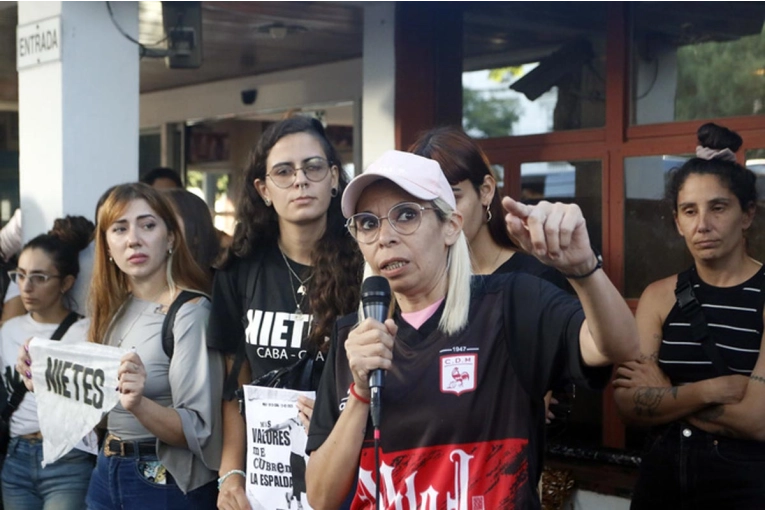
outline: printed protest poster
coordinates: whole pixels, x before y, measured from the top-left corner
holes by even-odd
[[[303,392],[281,389],[260,387],[247,385],[244,390],[247,438],[247,477],[246,490],[248,499],[253,510],[310,510],[306,497],[305,473],[308,460],[305,450],[307,437],[296,407],[298,396],[304,395],[314,400],[316,392]]]
[[[91,441],[90,434],[105,413],[111,410],[119,401],[119,394],[116,389],[117,383],[117,373],[121,358],[126,351],[118,348],[88,342],[63,344],[58,341],[35,338],[30,342],[29,350],[32,361],[32,371],[39,424],[43,439],[43,467],[59,459],[83,440]]]

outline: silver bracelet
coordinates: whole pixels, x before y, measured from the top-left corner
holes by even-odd
[[[246,473],[241,470],[235,469],[229,471],[222,476],[218,479],[218,490],[220,491],[222,485],[230,476],[235,475],[240,475],[246,479]]]

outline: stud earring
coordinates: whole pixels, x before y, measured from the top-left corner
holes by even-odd
[[[488,223],[490,222],[492,218],[492,214],[490,210],[488,205],[486,206],[487,214],[487,218],[486,223]]]
[[[168,254],[171,255],[173,254],[173,250],[171,246],[168,250]]]
[[[114,261],[112,256],[109,256],[108,258],[109,262],[113,263]]]
[[[271,206],[271,201],[267,198],[264,197],[263,200],[266,206],[269,207]]]

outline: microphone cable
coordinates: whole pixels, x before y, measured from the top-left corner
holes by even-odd
[[[374,426],[374,452],[376,485],[375,494],[375,510],[381,510],[380,501],[381,493],[380,489],[381,481],[380,456],[380,431],[379,426]]]
[[[381,466],[380,462],[381,438],[380,426],[381,422],[381,389],[384,384],[384,374],[379,381],[381,385],[371,387],[370,402],[370,412],[373,429],[375,474],[376,478],[375,491],[375,509],[379,510],[382,508],[380,504],[381,492],[380,488],[381,484]]]

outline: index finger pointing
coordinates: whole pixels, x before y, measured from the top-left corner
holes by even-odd
[[[509,197],[503,197],[502,201],[502,205],[506,212],[522,219],[526,219],[531,212],[532,207],[517,201]]]

